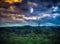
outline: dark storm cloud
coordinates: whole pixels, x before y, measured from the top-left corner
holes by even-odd
[[[32,2],[38,2],[36,3],[41,2],[49,2],[58,3],[60,0],[28,0]]]

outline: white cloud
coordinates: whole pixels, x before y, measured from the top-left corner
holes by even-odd
[[[60,26],[52,23],[51,23],[47,22],[40,25],[41,26]]]
[[[41,14],[38,18],[41,19],[47,17],[51,17],[51,15],[46,13]]]
[[[28,5],[38,6],[38,4],[34,2],[28,2]]]
[[[58,16],[60,16],[60,14],[59,13],[55,13],[51,15],[54,15],[51,17],[56,18]]]
[[[56,6],[55,8],[54,6],[52,7],[54,12],[57,11],[58,7]]]
[[[35,16],[31,16],[33,17],[23,17],[23,19],[28,20],[37,20],[37,17]]]

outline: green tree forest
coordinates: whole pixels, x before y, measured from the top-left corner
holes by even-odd
[[[53,28],[49,29],[51,28],[46,29],[48,28],[44,27],[46,28],[40,27],[41,28],[33,27],[25,26],[27,27],[10,27],[0,28],[0,44],[55,44],[59,43],[59,40],[57,38],[60,36],[56,33],[60,33],[58,31]],[[2,31],[2,29],[3,29],[3,30]]]

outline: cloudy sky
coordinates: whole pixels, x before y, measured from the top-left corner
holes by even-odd
[[[60,1],[58,0],[1,0],[0,3],[0,26],[18,26],[27,25],[38,26],[36,25],[45,26],[59,26],[60,24]]]

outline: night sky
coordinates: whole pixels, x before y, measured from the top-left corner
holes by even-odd
[[[36,26],[40,25],[41,26],[60,26],[60,0],[0,0],[0,27],[11,26],[23,26],[27,25]]]

